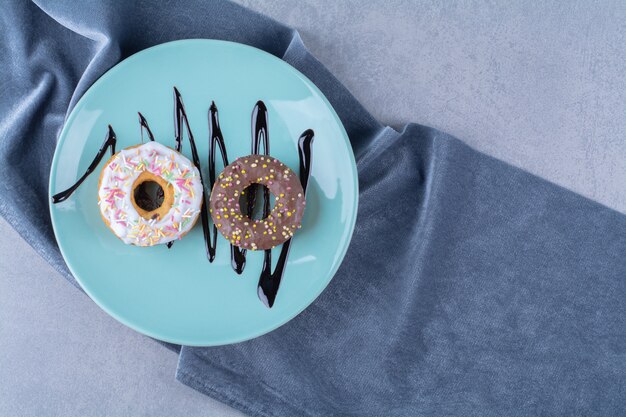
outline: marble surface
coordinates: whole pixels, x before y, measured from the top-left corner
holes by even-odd
[[[239,2],[297,28],[311,50],[380,121],[397,128],[410,121],[431,125],[454,134],[472,146],[626,214],[626,25],[626,3],[619,1],[526,2],[456,2],[292,0],[274,2],[239,0]],[[59,276],[0,219],[0,416],[101,416],[241,416],[238,412],[174,381],[176,355],[116,322]]]

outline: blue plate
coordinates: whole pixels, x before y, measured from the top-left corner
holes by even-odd
[[[215,40],[185,40],[160,45],[135,54],[109,70],[88,90],[73,110],[62,131],[52,164],[49,195],[65,190],[84,173],[97,152],[111,123],[117,135],[117,150],[141,143],[137,112],[144,114],[158,142],[174,148],[174,85],[181,92],[198,149],[204,177],[208,179],[208,108],[213,99],[218,107],[221,126],[230,160],[250,153],[252,108],[259,99],[268,107],[271,154],[298,172],[297,140],[303,131],[310,128],[315,131],[311,176],[307,192],[307,204],[302,228],[294,237],[284,277],[273,308],[267,308],[257,297],[257,286],[263,259],[263,252],[249,252],[244,274],[238,276],[231,267],[228,242],[218,235],[216,259],[211,264],[206,258],[201,222],[170,249],[164,246],[143,248],[124,245],[102,222],[97,203],[97,183],[104,161],[68,200],[50,206],[53,227],[62,253],[71,271],[88,295],[105,311],[124,324],[151,337],[178,344],[204,346],[227,344],[251,339],[281,326],[307,307],[326,287],[340,265],[350,242],[357,214],[358,188],[356,164],[347,135],[333,108],[315,85],[295,69],[274,56],[248,46]],[[191,158],[189,142],[184,138],[183,153]],[[275,263],[280,249],[275,248],[273,257]]]

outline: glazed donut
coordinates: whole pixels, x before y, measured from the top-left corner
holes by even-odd
[[[303,189],[298,177],[291,169],[275,158],[268,156],[254,155],[239,158],[225,168],[214,184],[210,200],[210,212],[215,225],[222,235],[234,245],[245,249],[258,250],[270,249],[282,243],[291,238],[296,230],[300,228],[306,202]],[[275,197],[274,207],[268,216],[262,220],[253,220],[241,212],[239,197],[245,194],[245,189],[252,184],[264,184]]]
[[[167,243],[182,237],[192,228],[198,218],[203,203],[203,188],[199,171],[190,160],[181,154],[157,142],[152,141],[145,144],[131,147],[122,150],[111,157],[101,172],[98,189],[98,203],[103,220],[113,233],[125,243],[140,246],[150,246]],[[152,194],[148,189],[152,185]]]

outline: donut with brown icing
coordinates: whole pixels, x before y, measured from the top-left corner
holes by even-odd
[[[287,241],[300,227],[306,203],[303,189],[297,174],[279,160],[270,156],[254,154],[239,158],[225,168],[218,177],[213,187],[210,199],[210,213],[215,225],[222,235],[234,245],[244,249],[257,250],[270,249]],[[246,192],[246,188],[253,184],[265,185],[274,196],[274,207],[265,219],[255,220],[242,213],[239,200]]]

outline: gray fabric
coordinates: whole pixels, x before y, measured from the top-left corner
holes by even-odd
[[[353,241],[343,264],[328,288],[312,306],[284,327],[253,341],[217,348],[181,348],[177,379],[249,414],[261,416],[328,415],[620,415],[626,413],[626,260],[626,216],[470,149],[455,138],[423,126],[409,125],[400,133],[377,123],[317,60],[307,52],[295,31],[229,3],[114,4],[59,2],[36,5],[18,1],[8,3],[2,15],[0,83],[0,214],[47,260],[73,282],[55,245],[48,215],[47,181],[55,141],[67,112],[95,79],[118,61],[143,48],[174,39],[198,37],[234,40],[261,48],[287,61],[313,80],[328,97],[344,123],[357,157],[361,190],[359,215]]]

